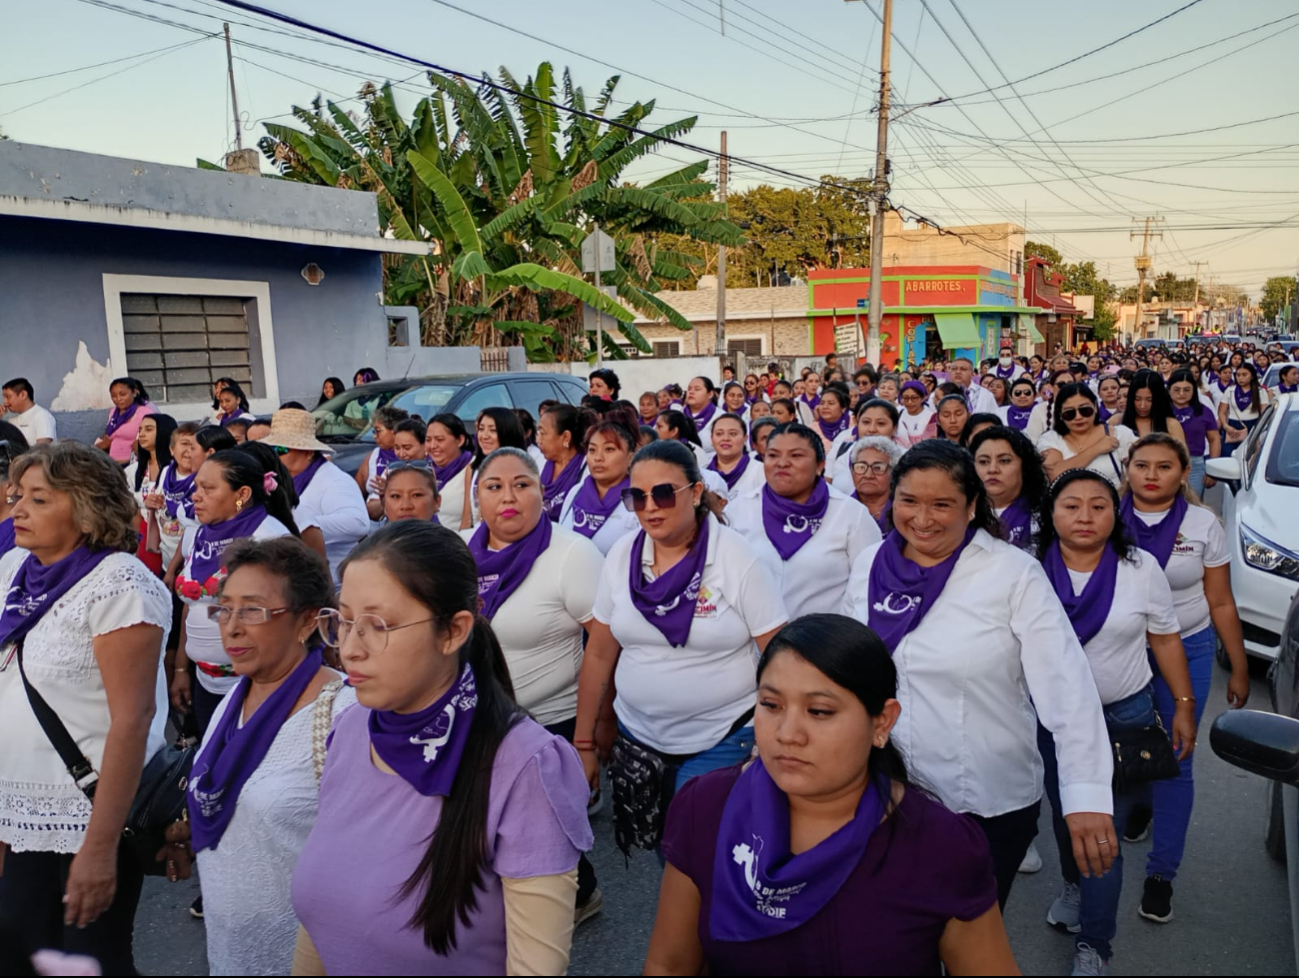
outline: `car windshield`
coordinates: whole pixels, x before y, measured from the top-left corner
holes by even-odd
[[[353,387],[342,394],[325,402],[311,412],[316,419],[317,436],[325,441],[350,440],[370,434],[372,412],[403,392],[399,389],[377,390]]]
[[[402,393],[393,400],[394,406],[406,410],[409,414],[418,415],[427,422],[438,413],[442,413],[459,387],[443,385],[427,385],[413,388]]]
[[[1282,370],[1297,365],[1291,361],[1286,363],[1274,364],[1270,366],[1262,382],[1262,386],[1269,388],[1274,388],[1278,386],[1280,382],[1280,374]]]
[[[1290,409],[1280,418],[1265,472],[1265,478],[1270,483],[1294,487],[1299,487],[1299,412]]]

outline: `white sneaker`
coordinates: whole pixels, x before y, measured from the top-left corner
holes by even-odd
[[[1076,935],[1081,930],[1080,917],[1080,891],[1078,885],[1066,882],[1050,907],[1046,916],[1048,924]]]
[[[1042,859],[1034,843],[1031,842],[1018,868],[1019,873],[1031,874],[1039,872],[1042,868],[1043,864]]]
[[[1109,962],[1103,959],[1097,951],[1086,943],[1078,943],[1075,949],[1075,956],[1074,965],[1071,976],[1103,976],[1109,974]]]

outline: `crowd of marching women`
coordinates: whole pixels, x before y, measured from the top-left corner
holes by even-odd
[[[1075,936],[1074,974],[1106,974],[1114,951],[1125,839],[1153,831],[1139,914],[1167,924],[1195,797],[1191,760],[1219,643],[1230,660],[1229,705],[1247,701],[1249,680],[1222,525],[1202,503],[1205,458],[1232,451],[1275,398],[1296,390],[1296,367],[1271,391],[1260,385],[1268,351],[1159,349],[1018,358],[1006,347],[996,361],[953,360],[890,373],[864,367],[706,377],[626,399],[614,370],[594,370],[584,404],[420,418],[386,406],[365,417],[377,446],[354,475],[335,467],[308,410],[294,404],[258,420],[235,383],[220,384],[207,423],[180,422],[156,410],[135,379],[113,381],[114,411],[95,446],[35,437],[0,421],[0,588],[0,920],[10,961],[21,945],[93,959],[106,974],[134,974],[133,922],[145,874],[184,879],[197,866],[212,974],[563,974],[575,926],[602,909],[587,807],[610,794],[615,845],[656,851],[665,869],[645,973],[1014,974],[1017,965],[1001,919],[1017,873],[1042,869],[1034,844],[1044,797],[1059,853],[1060,893],[1042,915]],[[6,403],[31,401],[29,383],[6,384]]]

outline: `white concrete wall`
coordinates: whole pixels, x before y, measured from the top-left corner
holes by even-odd
[[[678,383],[684,388],[691,378],[697,376],[707,376],[720,385],[721,365],[719,358],[708,356],[669,358],[640,358],[632,360],[606,361],[606,367],[615,371],[620,379],[622,397],[634,403],[644,391],[657,391],[670,383]],[[528,370],[540,372],[570,372],[573,376],[585,379],[595,367],[584,362],[528,364]]]

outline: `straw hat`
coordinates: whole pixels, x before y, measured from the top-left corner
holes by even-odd
[[[316,420],[312,414],[306,410],[293,408],[283,408],[276,411],[272,416],[270,432],[259,440],[268,446],[333,454],[334,448],[316,439]]]

